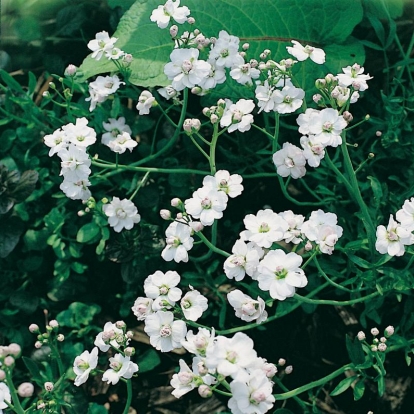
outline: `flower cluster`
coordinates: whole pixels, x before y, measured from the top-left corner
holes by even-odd
[[[145,331],[150,337],[150,342],[154,347],[162,352],[168,352],[175,348],[180,348],[187,331],[185,322],[181,320],[175,320],[172,310],[176,311],[181,313],[186,320],[197,321],[208,308],[208,299],[199,292],[190,286],[189,290],[183,297],[181,289],[177,287],[181,278],[177,272],[168,270],[165,274],[161,271],[157,271],[149,276],[144,280],[144,289],[146,296],[137,298],[132,309],[137,319],[145,321]],[[179,305],[175,304],[179,301]]]
[[[121,378],[128,379],[132,378],[133,374],[139,370],[138,365],[131,361],[131,357],[135,352],[134,348],[128,346],[132,333],[126,331],[126,325],[123,321],[119,321],[114,324],[108,321],[104,326],[103,331],[98,334],[94,342],[95,346],[91,352],[85,351],[74,359],[73,370],[76,375],[74,385],[79,386],[86,382],[90,373],[98,366],[98,351],[106,352],[111,348],[117,353],[112,357],[109,358],[109,367],[103,374],[102,380],[111,384],[117,384]]]
[[[121,117],[117,119],[109,118],[108,122],[103,122],[103,127],[106,132],[102,136],[101,140],[103,144],[107,146],[114,152],[120,154],[124,153],[128,148],[131,153],[132,149],[138,145],[136,141],[132,139],[130,134],[132,133],[131,129],[125,122],[125,117]]]
[[[385,352],[387,349],[387,340],[394,334],[395,330],[393,326],[388,326],[384,331],[383,336],[379,337],[380,331],[375,327],[371,329],[370,333],[372,334],[373,338],[371,343],[368,343],[366,339],[366,334],[362,331],[358,332],[357,336],[358,340],[362,342],[364,345],[368,346],[372,352]]]
[[[382,254],[388,254],[391,256],[402,256],[405,252],[405,246],[414,244],[414,237],[413,233],[414,227],[414,197],[407,201],[406,199],[401,209],[397,211],[396,216],[397,220],[395,220],[391,214],[387,228],[385,226],[381,225],[377,227],[376,236],[377,238],[375,247],[378,252]]]

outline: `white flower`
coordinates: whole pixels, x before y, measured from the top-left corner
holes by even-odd
[[[94,129],[87,126],[88,120],[84,117],[80,118],[77,118],[75,124],[71,123],[63,126],[62,129],[65,133],[69,142],[78,147],[86,148],[96,142],[96,133]]]
[[[110,141],[109,140],[108,146],[112,151],[121,154],[123,154],[126,150],[127,148],[131,153],[133,148],[137,146],[139,144],[134,140],[132,139],[129,133],[125,131],[119,134],[118,134],[116,138]]]
[[[268,314],[265,310],[265,303],[263,299],[259,297],[255,300],[250,297],[237,289],[232,291],[227,294],[227,299],[231,306],[234,308],[236,317],[248,322],[255,320],[259,324],[267,319]]]
[[[181,343],[184,348],[189,352],[201,357],[206,357],[206,351],[208,347],[213,345],[214,341],[214,327],[211,331],[205,328],[199,328],[198,332],[195,336],[192,330],[188,331],[186,338],[187,340],[183,339]]]
[[[139,112],[140,115],[145,115],[150,113],[151,108],[155,102],[155,98],[148,90],[144,90],[140,95],[138,99],[138,104],[137,102],[136,108]]]
[[[178,97],[180,93],[170,85],[165,87],[164,87],[157,90],[159,94],[167,100]]]
[[[341,114],[339,115],[338,111],[332,108],[325,108],[319,112],[310,114],[309,133],[316,136],[316,137],[323,145],[336,147],[342,143],[341,133],[347,125],[347,123]]]
[[[232,68],[230,72],[230,76],[239,83],[243,85],[247,84],[250,85],[252,84],[252,79],[257,79],[260,75],[260,70],[251,67],[250,63],[245,63],[244,61],[232,66]]]
[[[3,382],[0,382],[0,414],[4,413],[3,412],[3,409],[6,409],[10,407],[7,403],[11,404],[11,396],[9,387]]]
[[[251,372],[247,380],[241,381],[236,379],[230,383],[232,398],[229,399],[228,406],[233,414],[243,414],[248,413],[263,414],[270,410],[273,406],[276,398],[272,395],[272,383],[263,371],[259,369]]]
[[[120,354],[117,354],[113,357],[109,358],[110,364],[110,369],[109,369],[103,373],[102,380],[114,385],[118,383],[120,378],[130,379],[133,375],[133,374],[139,370],[138,365],[130,361],[130,356],[125,356],[125,357]]]
[[[325,148],[321,141],[314,135],[310,135],[308,136],[302,136],[300,139],[300,143],[303,149],[303,154],[309,166],[314,167],[318,167],[322,158],[323,160],[325,153]]]
[[[208,76],[201,80],[199,86],[205,91],[197,95],[204,95],[207,91],[212,89],[216,87],[216,85],[224,83],[226,80],[226,73],[223,67],[217,66],[215,60],[209,59],[208,62],[211,66]]]
[[[299,61],[303,61],[309,58],[313,61],[318,64],[323,64],[325,61],[325,53],[322,49],[313,47],[308,45],[302,46],[297,40],[292,40],[294,47],[286,47],[288,53],[294,56]]]
[[[272,99],[274,102],[274,106],[273,110],[281,114],[291,113],[297,110],[302,105],[305,94],[304,90],[290,86],[285,86],[281,91],[276,89],[272,95]]]
[[[177,91],[182,91],[185,87],[190,88],[203,82],[203,80],[209,76],[211,65],[207,62],[202,60],[198,60],[199,50],[194,48],[190,49],[175,49],[170,55],[171,62],[167,63],[164,68],[164,72],[169,79],[172,80],[172,87]]]
[[[145,320],[145,319],[149,314],[153,313],[152,307],[153,301],[153,299],[144,297],[138,297],[135,301],[133,307],[131,308],[134,314],[137,318],[140,321]]]
[[[296,121],[299,126],[299,132],[304,135],[309,135],[310,133],[309,127],[310,123],[310,118],[312,114],[316,114],[321,112],[317,110],[312,108],[307,108],[306,111],[298,116]]]
[[[52,133],[54,134],[45,135],[44,138],[44,144],[51,148],[48,155],[51,156],[57,153],[62,149],[67,147],[69,142],[69,138],[67,137],[66,133],[59,128]]]
[[[238,37],[228,34],[225,30],[220,30],[218,38],[212,47],[209,55],[209,59],[216,60],[216,65],[220,67],[225,67],[230,68],[236,65],[243,63],[244,59],[240,56],[238,52],[239,46],[240,41]]]
[[[283,237],[286,243],[291,243],[298,244],[302,241],[301,234],[301,227],[304,221],[304,216],[295,214],[290,210],[283,212],[279,213],[279,216],[283,218],[287,222],[289,226]]]
[[[94,347],[90,354],[89,351],[84,351],[81,355],[76,357],[74,361],[73,370],[76,375],[76,378],[74,382],[74,386],[79,386],[87,381],[89,374],[91,370],[96,368],[98,361],[98,348]]]
[[[344,86],[347,87],[351,85],[356,89],[360,91],[363,91],[369,88],[366,81],[372,79],[372,78],[369,74],[363,75],[364,69],[365,68],[355,63],[353,66],[347,66],[346,68],[342,68],[343,74],[338,74],[337,76],[340,86]]]
[[[405,200],[405,201],[401,209],[397,211],[396,216],[397,220],[401,223],[402,226],[406,228],[410,231],[414,231],[414,197],[409,200]]]
[[[177,222],[172,222],[166,230],[166,246],[162,252],[161,255],[164,260],[169,261],[173,260],[177,263],[181,262],[188,262],[188,251],[193,247],[193,243],[194,239],[190,236],[192,231],[191,227],[185,224]]]
[[[120,85],[126,83],[120,81],[117,75],[112,76],[98,76],[95,81],[89,84],[89,89],[90,97],[86,98],[85,101],[91,101],[89,111],[93,111],[95,108],[97,103],[101,103],[105,101],[109,95],[113,94],[119,89]]]
[[[168,352],[173,349],[181,347],[181,341],[184,340],[187,330],[185,322],[178,320],[174,321],[174,316],[172,312],[166,311],[159,311],[146,317],[144,330],[150,337],[150,341],[151,345],[162,352]]]
[[[258,85],[255,90],[255,95],[258,102],[257,106],[260,108],[258,112],[262,112],[260,111],[269,112],[275,109],[275,88],[270,86],[268,80],[265,80],[264,85]]]
[[[111,346],[118,349],[120,345],[117,339],[122,343],[124,339],[123,331],[114,324],[108,321],[104,326],[103,331],[98,334],[95,339],[94,344],[103,352],[107,352]]]
[[[118,39],[114,37],[110,38],[106,31],[103,31],[96,34],[96,38],[88,42],[88,48],[93,51],[91,57],[97,60],[100,60],[104,52],[108,52],[113,48],[115,43]]]
[[[284,300],[289,297],[294,296],[296,287],[303,287],[307,285],[307,279],[303,270],[299,267],[302,262],[302,257],[293,252],[287,254],[283,251],[279,249],[277,250],[273,250],[267,253],[258,266],[259,275],[258,276],[259,288],[265,291],[269,291],[270,295],[273,299]]]
[[[112,201],[110,203],[103,206],[103,211],[108,218],[108,222],[110,226],[114,228],[115,231],[119,233],[124,228],[128,230],[132,229],[135,223],[136,224],[140,222],[141,218],[136,207],[130,200],[125,199],[121,200],[117,197],[113,197]]]
[[[310,218],[301,226],[301,231],[309,240],[314,241],[318,244],[322,252],[328,254],[332,254],[335,245],[337,241],[342,235],[343,231],[342,227],[337,225],[337,216],[333,213],[324,213],[320,208],[319,210],[312,212]]]
[[[144,291],[148,298],[155,299],[161,296],[164,299],[171,305],[174,305],[181,298],[182,292],[177,286],[180,281],[180,276],[177,272],[173,271],[168,271],[164,274],[163,272],[158,270],[153,274],[149,275],[144,282]]]
[[[387,254],[387,253],[391,256],[402,256],[405,252],[405,245],[411,245],[414,243],[414,239],[410,231],[406,228],[402,226],[394,220],[392,215],[390,215],[390,219],[387,228],[382,225],[378,226],[376,233],[377,239],[375,247],[378,252],[382,254]]]
[[[346,87],[338,86],[337,86],[332,90],[331,95],[336,101],[339,107],[342,107],[348,100],[350,96],[350,89]],[[355,91],[354,91],[351,96],[350,103],[356,103],[359,98],[359,93]]]
[[[255,365],[257,358],[257,353],[253,348],[254,344],[252,339],[242,332],[238,332],[231,338],[218,336],[214,345],[207,348],[205,365],[210,369],[215,369],[217,373],[226,376],[230,376],[234,379],[238,379],[243,380],[248,378],[248,372],[245,370]]]
[[[284,234],[288,229],[289,227],[288,223],[276,213],[269,209],[259,210],[256,216],[249,214],[243,220],[247,230],[243,235],[247,240],[255,242],[259,247],[270,248],[273,242],[274,242],[283,240]]]
[[[200,292],[196,290],[191,290],[186,293],[180,302],[181,308],[183,312],[185,318],[192,321],[195,321],[201,317],[204,311],[206,311],[208,307],[208,301],[206,297],[200,294]]]
[[[223,116],[220,121],[220,127],[229,127],[228,132],[230,133],[236,130],[243,132],[250,130],[251,126],[253,122],[253,116],[251,113],[255,106],[253,100],[241,99],[234,104],[230,101],[226,100],[227,105],[226,110]]]
[[[102,142],[104,145],[108,145],[110,141],[114,140],[117,136],[123,132],[127,132],[128,134],[132,134],[131,128],[125,124],[125,117],[121,117],[117,119],[113,118],[109,118],[107,123],[103,122],[103,127],[107,132],[102,135]]]
[[[234,279],[237,281],[241,281],[244,277],[246,273],[250,276],[254,278],[255,273],[260,260],[263,256],[264,252],[256,243],[252,242],[246,243],[242,240],[237,240],[232,249],[233,254],[227,258],[224,264],[224,272],[229,279]]]
[[[65,178],[61,184],[59,188],[64,192],[67,197],[73,200],[86,200],[91,197],[91,193],[88,188],[91,184],[88,179],[82,179],[77,181],[73,181]]]
[[[64,148],[59,151],[58,155],[61,159],[61,170],[60,175],[63,175],[65,179],[73,182],[81,180],[86,180],[91,172],[89,166],[91,165],[91,161],[89,157],[84,148],[75,146],[70,144],[67,149]]]
[[[239,174],[235,174],[231,175],[228,171],[224,170],[220,170],[215,173],[214,177],[212,176],[206,176],[203,180],[203,186],[225,192],[230,198],[234,198],[240,195],[244,188],[242,184],[243,178]]]
[[[273,154],[273,162],[277,169],[277,173],[282,177],[286,177],[290,176],[295,179],[303,177],[306,173],[306,160],[304,155],[303,150],[292,144],[285,142],[283,145],[282,149]]]
[[[105,54],[106,57],[111,60],[117,60],[126,54],[125,53],[125,52],[118,48],[115,48],[115,47],[110,50],[108,50]]]
[[[173,1],[169,0],[163,5],[159,5],[156,10],[155,8],[152,12],[150,19],[152,22],[156,22],[158,27],[162,29],[166,28],[169,25],[171,17],[177,23],[181,24],[185,23],[191,11],[185,6],[180,7],[180,0]]]
[[[192,198],[184,201],[186,212],[194,218],[199,219],[204,226],[208,226],[212,225],[215,219],[220,219],[223,215],[223,211],[226,210],[228,197],[224,192],[211,189],[208,187],[202,187],[195,191]]]

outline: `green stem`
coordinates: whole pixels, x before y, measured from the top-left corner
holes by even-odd
[[[308,408],[304,402],[298,397],[296,396],[291,397],[293,398],[302,409],[305,414],[309,412]],[[277,376],[273,377],[273,381],[285,392],[290,392],[289,390]]]
[[[26,412],[25,411],[21,405],[16,389],[12,380],[10,369],[6,367],[6,369],[4,369],[4,371],[6,375],[6,381],[7,385],[9,388],[13,403],[14,403],[14,407],[13,408],[16,414],[23,414]]]
[[[213,134],[211,143],[210,148],[210,153],[209,158],[211,175],[214,175],[216,172],[216,148],[218,140],[219,135],[218,130],[218,123],[215,123],[213,127]]]
[[[127,379],[126,383],[127,387],[127,400],[123,414],[128,414],[129,410],[132,400],[132,383],[131,379]]]
[[[59,352],[54,342],[55,341],[49,341],[49,344],[53,357],[57,362],[59,377],[62,377],[65,373],[65,371],[63,363]]]
[[[356,303],[364,302],[365,301],[373,298],[380,295],[380,293],[378,292],[373,292],[373,293],[366,296],[348,300],[346,301],[326,300],[310,299],[306,297],[301,296],[297,294],[294,295],[294,298],[301,302],[306,303],[318,305],[326,305],[343,306],[352,305]]]
[[[141,187],[143,186],[147,179],[150,173],[148,170],[142,179],[143,180],[140,180],[138,185],[137,186],[137,187],[129,199],[129,200],[133,200],[133,199],[136,195]]]
[[[280,184],[280,187],[282,191],[285,198],[297,205],[302,206],[319,206],[326,205],[326,201],[320,202],[305,202],[299,201],[297,200],[288,193],[287,188],[288,185],[290,181],[290,176],[286,182],[283,181],[283,178],[278,175],[277,176],[278,180]],[[250,176],[249,178],[254,178]]]
[[[208,154],[203,150],[192,135],[189,135],[190,138],[193,143],[205,158],[210,162],[210,158]]]
[[[196,233],[196,234],[210,249],[211,250],[226,257],[229,257],[230,255],[230,254],[218,248],[209,241],[203,233],[199,232]]]
[[[340,375],[342,375],[344,372],[353,368],[353,364],[347,364],[328,375],[318,380],[314,381],[290,391],[280,394],[274,394],[275,400],[285,400],[291,398],[318,386],[322,386]]]

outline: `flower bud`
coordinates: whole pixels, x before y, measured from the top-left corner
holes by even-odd
[[[212,116],[211,115],[211,113],[210,108],[206,107],[205,108],[204,107],[202,111],[203,115],[204,115],[208,117]]]
[[[308,240],[304,247],[305,249],[305,251],[309,251],[313,249],[312,243],[309,241]]]
[[[133,347],[128,347],[124,349],[125,356],[133,356],[135,353],[135,348]]]
[[[250,46],[249,43],[245,43],[242,45],[242,49],[244,50],[248,50]]]
[[[15,360],[13,356],[10,355],[4,358],[4,364],[9,367],[13,366],[15,362]]]
[[[259,56],[261,60],[265,60],[267,57],[268,56],[264,53],[261,53]]]
[[[170,34],[172,38],[175,38],[177,36],[178,32],[178,26],[176,25],[172,25],[170,29]]]
[[[65,338],[63,334],[59,334],[57,337],[57,339],[59,342],[63,342]]]
[[[388,326],[385,330],[385,336],[388,337],[392,336],[394,334],[395,330],[393,326]]]
[[[29,327],[29,331],[32,333],[37,333],[41,330],[39,330],[39,326],[36,324],[31,324]]]
[[[52,82],[49,82],[49,87],[54,90],[56,89],[56,85]]]
[[[312,100],[316,103],[318,103],[322,100],[322,96],[319,94],[314,94],[312,99],[314,99]]]
[[[37,408],[38,410],[43,409],[47,406],[46,405],[42,400],[39,400],[37,403]]]
[[[197,95],[201,94],[203,91],[201,87],[197,86],[196,86],[192,88],[191,91],[192,94]]]
[[[6,374],[4,370],[0,369],[0,381],[2,381],[6,378]]]
[[[14,356],[17,357],[19,357],[21,353],[21,348],[19,344],[15,343],[11,343],[8,347],[9,349],[9,353]]]
[[[378,351],[383,352],[385,352],[387,348],[387,345],[384,343],[380,343],[378,346]]]
[[[358,340],[361,341],[365,340],[366,338],[365,333],[363,331],[359,331],[357,335]]]
[[[315,81],[315,85],[317,89],[323,89],[326,85],[326,80],[324,79],[318,79]]]
[[[375,345],[371,345],[371,351],[373,352],[377,352],[378,351],[378,347]]]
[[[278,371],[276,365],[272,363],[265,363],[263,367],[263,370],[268,378],[273,378],[276,374]]]
[[[53,391],[54,387],[54,384],[51,382],[45,382],[44,385],[45,390],[49,392]]]
[[[178,198],[173,198],[171,201],[171,206],[174,207],[180,207],[182,205],[182,201]]]
[[[343,117],[348,123],[352,121],[353,119],[353,115],[348,111],[344,111],[342,115],[343,115]]]
[[[190,16],[189,18],[188,16],[187,23],[191,25],[195,24],[195,20],[194,18]]]
[[[38,349],[42,347],[43,343],[42,345],[42,342],[38,341],[36,341],[34,345],[36,349],[37,348]]]
[[[383,337],[381,337],[380,340],[381,343],[385,343],[387,340],[387,338]]]
[[[196,232],[202,231],[204,228],[203,224],[201,222],[195,221],[194,222],[190,222],[189,225],[192,229]]]
[[[379,334],[379,330],[375,327],[371,329],[371,333],[373,336],[377,336]]]
[[[292,373],[293,371],[293,366],[291,365],[287,366],[285,369],[285,373],[288,375]]]
[[[286,360],[284,358],[280,358],[278,361],[278,365],[280,366],[284,366],[286,364]]]
[[[210,118],[210,120],[212,124],[216,124],[218,122],[219,118],[216,114],[212,114]]]
[[[133,59],[133,58],[132,54],[125,54],[123,57],[123,61],[128,64],[132,63]]]
[[[199,386],[198,391],[199,395],[203,398],[210,398],[212,395],[212,391],[210,387],[207,385],[203,384]]]
[[[238,53],[240,54],[239,55],[244,58],[246,57],[246,52],[242,51]]]
[[[333,83],[337,81],[337,78],[332,74],[328,74],[325,76],[325,80],[327,84],[329,84]]]
[[[182,213],[180,212],[181,213],[177,213],[176,218],[178,220],[182,220],[183,218],[184,217]]]
[[[381,137],[382,136],[382,132],[380,131],[376,131],[376,133],[375,133],[377,137]]]
[[[127,331],[125,335],[127,339],[132,339],[134,335],[135,334],[131,331]]]
[[[17,390],[19,396],[23,398],[29,398],[33,395],[34,391],[34,386],[32,383],[28,382],[23,382],[25,383],[20,384]]]
[[[44,91],[42,94],[43,97],[48,98],[51,96],[50,92],[48,91]]]
[[[171,218],[171,212],[169,210],[163,209],[161,210],[160,211],[160,215],[163,220],[170,220]]]

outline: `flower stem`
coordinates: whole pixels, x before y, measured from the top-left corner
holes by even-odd
[[[12,399],[14,405],[13,408],[15,413],[18,414],[23,414],[26,412],[25,411],[21,405],[20,402],[18,395],[11,376],[10,369],[6,368],[4,371],[6,375],[6,381],[7,385],[9,388]]]
[[[137,186],[137,187],[129,199],[129,200],[133,200],[134,196],[135,197],[139,190],[145,183],[150,173],[150,171],[147,171],[142,180],[140,180],[138,185]]]
[[[132,383],[131,379],[127,379],[126,383],[127,387],[127,401],[124,409],[123,414],[128,414],[129,410],[132,400]]]
[[[218,248],[211,243],[201,232],[197,232],[198,237],[209,247],[211,251],[215,252],[222,255],[229,258],[230,254]]]
[[[210,148],[210,157],[209,155],[210,169],[211,173],[213,176],[216,172],[216,161],[215,156],[216,148],[219,135],[218,132],[218,125],[216,122],[213,127],[213,134],[211,143]]]
[[[306,297],[301,296],[297,294],[294,295],[294,298],[301,302],[306,303],[318,305],[328,305],[341,306],[352,305],[356,303],[364,302],[365,301],[373,298],[380,295],[380,293],[376,291],[366,296],[353,299],[346,301],[326,300],[310,299]]]

